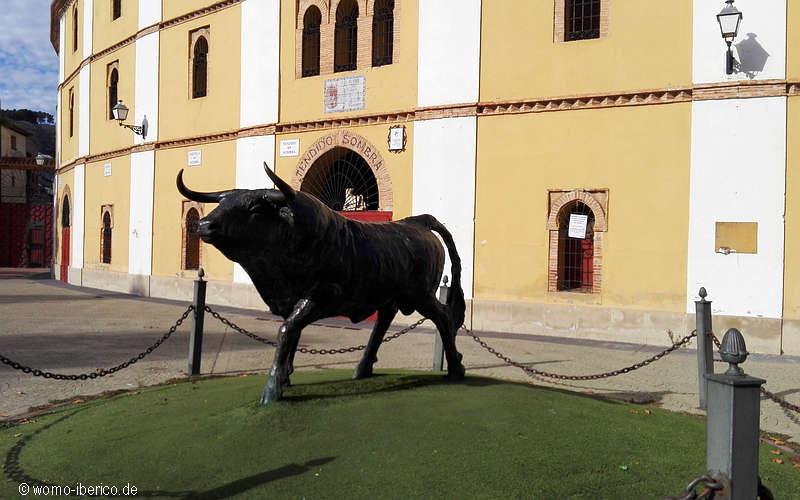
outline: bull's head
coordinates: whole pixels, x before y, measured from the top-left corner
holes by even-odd
[[[237,189],[213,192],[199,192],[188,189],[182,179],[183,169],[177,175],[177,186],[180,193],[190,200],[205,203],[217,203],[219,206],[198,222],[198,234],[205,242],[213,245],[232,261],[241,262],[249,260],[255,252],[262,252],[268,248],[276,248],[285,243],[295,223],[295,217],[292,205],[298,193],[273,172],[265,163],[264,167],[268,175],[278,189],[261,189],[257,190]]]

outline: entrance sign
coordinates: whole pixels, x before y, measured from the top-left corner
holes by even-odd
[[[112,164],[110,163],[105,163],[104,166],[104,176],[107,177],[111,176],[112,174]]]
[[[405,125],[390,127],[389,132],[388,142],[389,146],[389,150],[393,152],[397,152],[405,150],[406,140]]]
[[[200,166],[202,159],[202,150],[193,150],[188,152],[188,159],[187,166]]]
[[[325,80],[323,93],[324,113],[331,113],[347,111],[362,110],[365,108],[365,76],[353,76],[340,78]]]
[[[285,140],[280,140],[280,157],[294,157],[299,156],[299,139],[289,139]]]
[[[568,237],[575,238],[584,239],[586,236],[586,231],[588,219],[588,215],[573,214],[570,214],[568,233]]]

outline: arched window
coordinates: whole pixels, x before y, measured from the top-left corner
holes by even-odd
[[[357,22],[359,14],[358,6],[355,0],[342,0],[337,8],[334,41],[334,71],[337,72],[355,70],[357,62]]]
[[[108,87],[108,95],[109,103],[108,107],[109,113],[109,119],[114,120],[113,111],[113,107],[117,104],[118,96],[118,83],[119,79],[118,70],[115,68],[113,68],[110,73]]]
[[[208,54],[209,48],[207,40],[204,36],[199,36],[194,45],[192,71],[192,98],[206,97],[207,93]]]
[[[185,219],[184,242],[184,264],[183,269],[188,270],[194,270],[199,269],[200,263],[200,239],[197,233],[198,229],[198,224],[200,217],[197,208],[190,208],[186,213]]]
[[[70,203],[69,196],[65,194],[63,198],[62,207],[61,222],[62,228],[70,227],[71,223],[70,222]]]
[[[302,77],[320,75],[320,29],[322,17],[319,10],[316,6],[312,6],[307,9],[303,19],[302,48]]]
[[[111,0],[112,2],[112,20],[115,20],[121,17],[121,0]]]
[[[392,64],[394,28],[394,0],[378,0],[375,4],[372,29],[372,67]]]
[[[592,293],[594,281],[594,229],[595,217],[590,207],[579,201],[564,206],[559,214],[558,245],[558,290],[565,291],[566,290]]]
[[[73,51],[77,51],[78,47],[78,28],[79,24],[78,19],[78,9],[77,2],[73,9]]]
[[[69,136],[72,137],[74,132],[74,88],[69,89]]]
[[[104,210],[103,212],[101,242],[101,262],[105,264],[111,264],[112,233],[112,223],[110,211]]]

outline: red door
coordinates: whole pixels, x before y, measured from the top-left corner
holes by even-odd
[[[66,282],[68,281],[68,272],[70,253],[70,227],[62,227],[61,250],[60,280]]]

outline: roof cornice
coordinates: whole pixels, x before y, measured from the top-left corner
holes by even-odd
[[[72,2],[76,0],[52,0],[50,11],[51,16],[50,31],[50,35],[51,43],[56,53],[59,53],[60,49],[59,44],[60,43],[59,36],[59,28],[60,20],[64,13]]]

